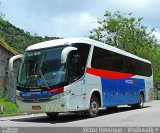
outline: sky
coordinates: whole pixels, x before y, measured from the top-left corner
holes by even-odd
[[[160,24],[160,18],[158,14],[160,13],[160,0],[0,0],[1,2],[0,11],[5,14],[4,19],[8,21],[17,27],[21,28],[29,32],[33,35],[36,33],[41,36],[67,37],[88,37],[92,29],[98,27],[96,22],[98,18],[102,18],[105,12],[108,11],[112,12],[119,11],[123,13],[128,13],[132,12],[134,17],[138,18],[139,17],[143,17],[143,24],[148,27],[148,32],[152,27],[157,27],[157,31],[154,33],[157,38],[160,39]]]

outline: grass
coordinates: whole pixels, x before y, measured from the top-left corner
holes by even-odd
[[[18,108],[17,110],[16,104],[15,104],[11,102],[9,102],[7,97],[4,97],[0,96],[0,114],[6,114],[4,115],[9,114],[15,114],[19,113]]]

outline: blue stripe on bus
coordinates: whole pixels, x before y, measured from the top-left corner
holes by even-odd
[[[19,92],[21,98],[28,99],[37,99],[38,98],[39,99],[44,98],[48,98],[53,96],[54,95],[59,94],[59,92],[50,92],[44,91],[46,92]]]
[[[102,88],[103,106],[114,106],[126,104],[133,104],[138,102],[139,94],[140,91],[145,91],[145,84],[144,79],[131,78],[121,79],[115,79],[101,78]]]

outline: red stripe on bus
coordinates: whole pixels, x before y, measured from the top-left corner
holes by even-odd
[[[116,79],[120,79],[129,78],[136,75],[133,74],[130,74],[118,72],[108,71],[110,70],[104,70],[92,68],[87,68],[86,72],[93,75],[102,77],[103,78]]]
[[[48,92],[58,92],[59,93],[64,92],[64,87],[59,88],[52,89]]]

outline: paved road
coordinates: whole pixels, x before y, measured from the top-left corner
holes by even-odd
[[[95,118],[87,118],[84,116],[73,114],[60,114],[59,118],[53,119],[52,119],[48,117],[44,114],[37,114],[20,116],[4,117],[0,117],[0,127],[7,127],[5,126],[14,127],[98,127],[116,127],[131,126],[129,127],[137,126],[135,127],[140,126],[140,127],[145,126],[145,127],[152,126],[160,127],[160,101],[150,101],[152,102],[145,103],[145,107],[142,109],[131,109],[131,108],[127,106],[123,106],[119,107],[116,111],[112,112],[109,112],[105,110],[101,110],[99,116]]]

